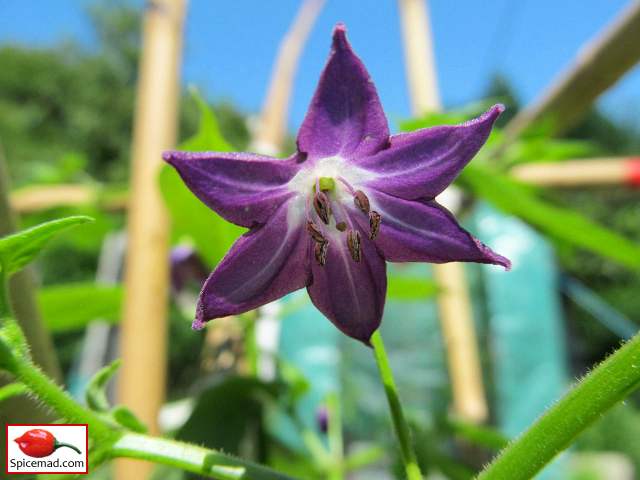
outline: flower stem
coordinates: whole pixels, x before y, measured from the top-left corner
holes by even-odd
[[[376,331],[372,336],[370,341],[374,349],[374,353],[389,405],[392,419],[398,440],[408,480],[422,480],[422,476],[410,440],[408,426],[404,417],[400,401],[384,347],[379,331]]]
[[[567,448],[578,435],[592,424],[619,401],[640,385],[640,335],[636,337],[624,345],[584,378],[577,386],[537,421],[519,438],[508,446],[476,479],[481,480],[496,480],[500,479],[523,480],[531,478],[560,452]]]

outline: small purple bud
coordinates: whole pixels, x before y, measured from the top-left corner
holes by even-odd
[[[306,227],[307,231],[313,240],[319,243],[327,243],[328,241],[322,234],[317,225],[311,220],[307,220]]]
[[[177,293],[181,292],[189,281],[193,282],[200,285],[206,281],[209,272],[207,267],[202,259],[192,247],[184,245],[177,245],[171,249],[169,256],[170,258],[171,282],[173,291]]]
[[[370,203],[368,198],[364,192],[360,190],[357,190],[354,195],[354,203],[357,208],[365,214],[369,214],[370,208]]]
[[[359,263],[361,260],[361,235],[358,231],[350,230],[347,235],[347,245],[350,253],[355,262]]]
[[[315,258],[318,265],[323,269],[326,265],[326,258],[328,247],[329,241],[322,243],[316,243],[315,248]]]
[[[329,419],[328,410],[325,405],[320,405],[316,411],[316,420],[319,428],[322,433],[327,433],[328,429],[328,421]]]
[[[369,222],[370,228],[369,237],[372,241],[375,239],[379,230],[381,222],[381,215],[375,211],[371,211],[369,214]]]
[[[313,202],[314,207],[321,220],[326,224],[328,224],[329,220],[330,206],[328,198],[324,192],[320,192],[315,195]]]

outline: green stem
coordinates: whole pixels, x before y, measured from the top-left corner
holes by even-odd
[[[117,425],[109,418],[83,407],[50,379],[24,355],[11,346],[4,339],[12,335],[7,335],[7,327],[13,326],[16,322],[9,318],[10,322],[0,329],[0,345],[3,349],[2,353],[2,366],[26,386],[29,391],[54,410],[69,423],[87,424],[89,433],[97,450],[91,457],[93,466],[109,458],[125,457],[144,459],[225,480],[231,479],[256,480],[289,480],[293,478],[261,466],[230,457],[211,450],[175,441],[127,432]],[[64,443],[57,446],[75,447]]]
[[[70,423],[87,424],[89,432],[93,438],[102,442],[113,442],[120,433],[111,426],[107,424],[104,419],[97,414],[79,405],[72,397],[49,378],[36,366],[30,362],[26,356],[17,354],[13,356],[5,368],[43,402],[52,408]]]
[[[372,336],[370,341],[374,349],[375,356],[390,408],[392,420],[394,425],[407,475],[409,480],[422,480],[422,476],[417,462],[415,454],[411,445],[408,427],[402,411],[402,408],[389,364],[379,331],[376,331]]]
[[[523,480],[531,478],[559,453],[568,447],[579,434],[592,424],[619,401],[640,385],[640,336],[637,336],[618,350],[591,372],[569,393],[537,421],[518,439],[509,445],[476,479],[481,480],[496,480],[500,479]]]
[[[0,263],[0,320],[7,318],[12,316],[11,308],[8,291],[8,279],[5,270]]]
[[[73,445],[65,443],[61,443],[56,440],[54,442],[54,450],[57,450],[58,448],[65,447],[71,448],[79,454],[81,454],[81,452],[78,448]]]
[[[107,455],[114,458],[119,457],[136,458],[172,466],[203,475],[206,475],[223,480],[291,480],[293,478],[258,465],[248,463],[201,447],[167,439],[151,437],[135,433],[126,433],[108,450]]]

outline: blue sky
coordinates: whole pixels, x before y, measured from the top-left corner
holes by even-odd
[[[478,99],[486,90],[493,73],[500,72],[508,78],[522,101],[531,101],[541,90],[574,56],[582,44],[603,28],[629,2],[622,0],[537,0],[496,0],[492,2],[467,0],[455,2],[432,1],[430,7],[439,82],[443,101],[446,107],[460,106]],[[210,99],[229,99],[247,113],[259,112],[277,48],[299,5],[298,0],[190,0],[187,20],[183,72],[183,84],[193,83]],[[408,117],[409,111],[396,0],[328,0],[310,37],[298,72],[289,125],[293,132],[300,124],[328,53],[332,28],[339,21],[345,22],[353,48],[366,64],[378,88],[384,107],[391,120]],[[0,16],[0,44],[10,42],[36,46],[54,45],[72,37],[89,50],[95,43],[85,12],[86,0],[3,0]],[[640,129],[640,68],[636,68],[600,99],[599,104],[608,112]],[[142,0],[130,0],[137,5],[143,5]]]

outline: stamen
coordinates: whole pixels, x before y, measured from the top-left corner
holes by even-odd
[[[314,253],[315,251],[315,259],[318,265],[323,269],[326,265],[326,258],[328,247],[329,242],[328,241],[324,243],[316,243]]]
[[[340,177],[336,177],[336,179],[343,183],[346,187],[351,195],[354,196],[355,196],[356,193],[354,189],[344,178]]]
[[[330,207],[328,198],[324,192],[318,192],[314,197],[313,204],[316,211],[319,217],[325,224],[329,224],[329,217]]]
[[[359,263],[361,260],[361,235],[358,231],[350,230],[347,235],[347,243],[348,249],[351,255],[355,262]]]
[[[370,203],[368,198],[364,192],[360,190],[357,190],[354,195],[354,203],[357,208],[365,214],[369,214],[370,210]]]
[[[307,231],[313,240],[319,243],[328,243],[328,241],[322,234],[318,226],[311,220],[307,220],[306,227]]]
[[[370,211],[369,216],[369,224],[370,226],[369,237],[372,241],[375,239],[379,230],[381,222],[381,216],[378,212],[374,211]]]
[[[345,231],[347,226],[345,222],[343,221],[336,223],[336,227],[339,231],[343,232]]]

